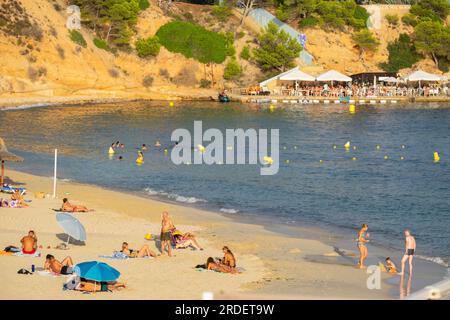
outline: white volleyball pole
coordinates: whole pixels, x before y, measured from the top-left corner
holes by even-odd
[[[55,149],[54,166],[54,174],[53,191],[53,198],[56,198],[56,193],[57,177],[57,149]]]

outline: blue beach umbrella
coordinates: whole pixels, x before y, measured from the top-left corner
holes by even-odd
[[[86,241],[86,232],[83,225],[79,222],[80,221],[71,215],[66,213],[57,213],[56,215],[56,219],[65,232],[68,236],[68,242],[70,238],[71,237],[75,239],[75,240],[82,241]]]
[[[114,268],[107,264],[102,262],[96,261],[89,261],[87,262],[79,263],[74,267],[74,271],[79,277],[94,281],[101,282],[109,282],[114,281],[119,278],[120,272]]]

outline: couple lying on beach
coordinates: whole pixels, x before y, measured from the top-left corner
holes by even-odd
[[[25,201],[22,194],[21,194],[20,190],[16,190],[12,195],[11,193],[11,198],[10,200],[6,199],[0,199],[0,207],[20,208],[26,208],[30,206],[25,202]]]
[[[80,205],[73,205],[69,202],[67,198],[64,198],[63,201],[62,208],[61,206],[61,211],[66,212],[87,212],[92,211],[94,210],[89,210],[86,206]]]

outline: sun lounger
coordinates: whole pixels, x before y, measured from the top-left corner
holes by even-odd
[[[1,189],[0,191],[4,193],[12,194],[16,192],[18,190],[22,196],[23,195],[26,193],[26,189],[24,188],[15,187],[8,185],[4,185]]]

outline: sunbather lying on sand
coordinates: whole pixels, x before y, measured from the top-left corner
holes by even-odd
[[[81,279],[80,283],[76,286],[75,290],[86,292],[104,292],[118,290],[122,288],[126,288],[126,284],[113,281],[115,282],[95,282],[90,280],[82,279]]]
[[[226,273],[230,273],[234,274],[239,273],[235,268],[232,268],[223,264],[219,263],[218,263],[211,257],[210,256],[207,260],[206,265],[206,269],[208,270],[212,270],[217,272]]]
[[[31,254],[29,255],[35,254],[35,253],[37,249],[37,238],[35,232],[32,230],[30,230],[26,236],[25,236],[21,239],[22,249],[22,253],[25,254]]]
[[[28,205],[25,201],[20,191],[18,190],[16,190],[11,196],[11,200],[16,201],[17,201],[20,207],[24,208],[28,207]]]
[[[203,249],[198,243],[195,236],[191,233],[183,233],[177,230],[175,230],[172,234],[175,240],[176,248],[178,249],[182,249],[190,247],[190,246],[198,250],[203,250]]]
[[[63,260],[60,263],[59,261],[55,259],[53,255],[48,254],[45,261],[44,266],[44,270],[53,272],[57,274],[67,275],[73,273],[72,266],[73,268],[73,262],[71,257],[67,257]]]
[[[67,198],[64,198],[63,200],[63,204],[61,210],[65,212],[86,212],[90,211],[86,206],[78,205],[74,205],[70,204]]]
[[[127,255],[132,258],[141,258],[146,256],[153,257],[157,257],[156,253],[151,250],[148,245],[143,245],[140,250],[137,250],[129,249],[129,246],[127,242],[123,242],[122,247],[123,248],[119,251]]]

